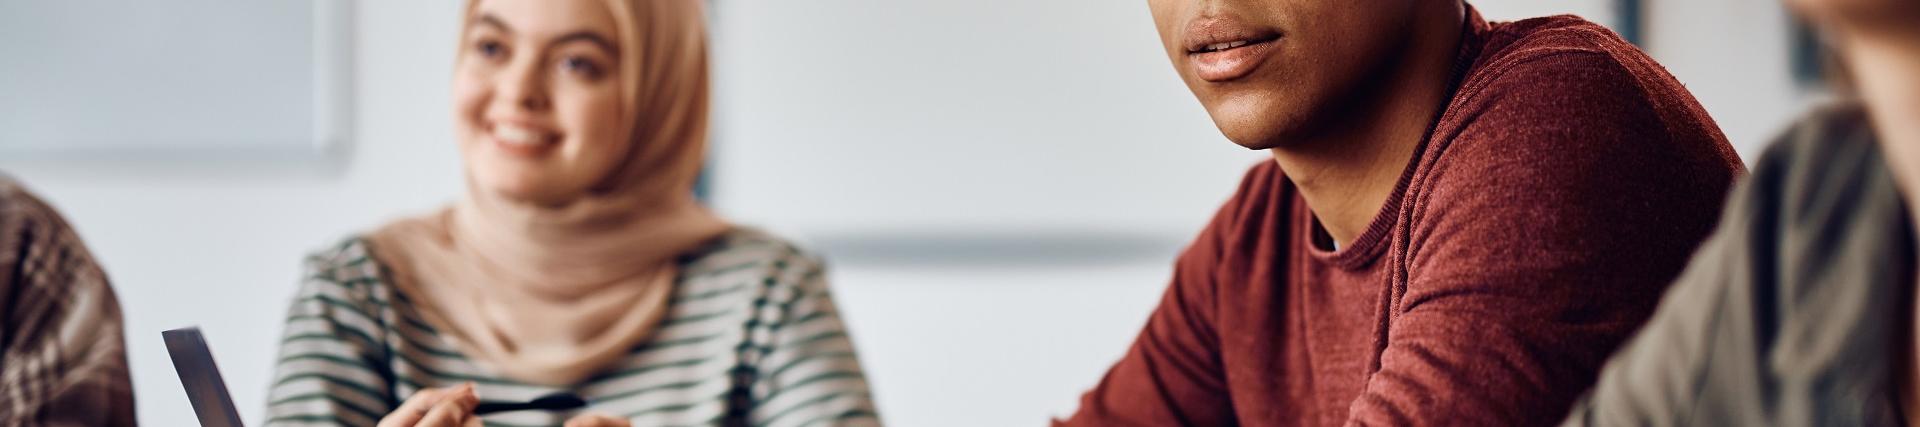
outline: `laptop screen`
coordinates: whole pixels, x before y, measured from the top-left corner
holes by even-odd
[[[232,401],[227,388],[203,336],[197,326],[179,329],[163,331],[162,335],[174,365],[199,420],[203,427],[238,427],[243,426],[236,408]]]

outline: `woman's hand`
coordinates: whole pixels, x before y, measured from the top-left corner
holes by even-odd
[[[632,427],[632,425],[628,420],[599,414],[583,414],[568,420],[564,423],[564,427]]]
[[[473,383],[466,383],[459,386],[423,389],[413,394],[395,410],[380,420],[377,427],[477,427],[482,425],[479,417],[472,414],[478,402]]]

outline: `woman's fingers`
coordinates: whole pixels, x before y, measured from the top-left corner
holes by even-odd
[[[412,395],[397,408],[379,421],[378,427],[411,427],[420,425],[432,409],[446,401],[450,397],[473,396],[472,383],[460,385],[460,386],[424,389],[416,392]],[[477,395],[473,400],[477,402]]]
[[[628,420],[600,414],[583,414],[575,417],[566,421],[563,427],[631,427],[632,425]]]
[[[467,424],[468,420],[475,418],[472,413],[478,402],[477,398],[470,383],[448,391],[446,395],[425,414],[414,426],[447,427],[461,427]]]
[[[439,388],[431,388],[417,391],[398,407],[379,421],[377,427],[410,427],[416,425],[419,421],[433,405],[437,404],[447,390]]]

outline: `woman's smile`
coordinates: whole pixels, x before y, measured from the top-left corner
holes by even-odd
[[[562,139],[559,133],[547,130],[539,127],[510,122],[495,121],[490,127],[488,135],[493,142],[495,147],[508,154],[523,157],[535,157],[544,156],[558,146]]]

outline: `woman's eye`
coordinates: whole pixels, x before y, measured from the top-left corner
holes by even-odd
[[[476,51],[484,57],[491,58],[496,58],[504,54],[505,50],[505,46],[499,42],[493,41],[482,41],[476,45]]]
[[[601,71],[599,65],[590,60],[577,56],[565,57],[561,62],[561,67],[567,71],[581,74],[590,77],[597,77]]]

